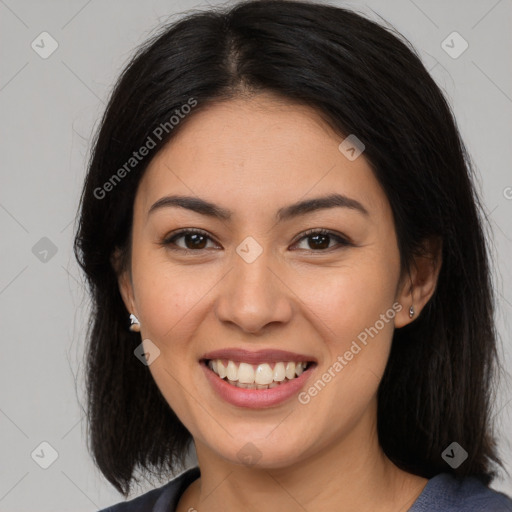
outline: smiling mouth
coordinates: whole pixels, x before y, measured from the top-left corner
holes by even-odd
[[[240,388],[261,390],[270,389],[287,383],[299,377],[302,373],[311,369],[317,363],[303,361],[297,362],[291,361],[273,362],[257,364],[252,364],[223,359],[207,359],[203,361],[206,366],[221,379],[234,386]]]

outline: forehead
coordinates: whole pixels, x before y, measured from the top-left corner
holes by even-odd
[[[249,216],[257,212],[276,210],[281,206],[300,200],[336,192],[352,197],[366,205],[372,215],[385,215],[388,205],[385,195],[363,155],[351,162],[338,148],[344,137],[335,133],[313,108],[285,102],[270,95],[259,95],[248,99],[236,99],[214,104],[194,113],[180,130],[150,163],[140,183],[136,199],[136,210],[147,213],[155,201],[168,194],[184,194],[203,198],[225,206],[239,216]]]

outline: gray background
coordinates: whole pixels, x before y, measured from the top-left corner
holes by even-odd
[[[1,135],[0,242],[0,331],[3,337],[0,376],[0,511],[94,511],[122,499],[95,468],[86,450],[83,410],[83,343],[89,303],[80,273],[71,251],[75,216],[92,136],[114,81],[136,47],[148,37],[159,24],[187,9],[208,6],[192,1],[77,0],[71,1],[0,0],[1,71],[0,76]],[[426,66],[451,101],[464,139],[478,169],[478,184],[494,234],[495,278],[498,296],[497,318],[505,367],[511,368],[512,352],[510,317],[512,305],[512,189],[511,154],[512,82],[510,61],[512,0],[435,1],[411,0],[344,2],[332,0],[331,4],[352,6],[378,20],[378,13],[388,20],[416,46]],[[501,452],[512,474],[512,397],[510,379],[501,383],[496,401],[495,414]],[[30,45],[45,30],[59,43],[56,51],[44,60]],[[470,44],[466,51],[455,59],[442,48],[443,41],[455,30]],[[512,495],[512,477],[504,475],[492,485]],[[51,462],[51,449],[39,444],[46,440],[59,456],[46,470],[38,464]],[[461,40],[448,41],[452,52],[461,50]],[[132,497],[151,488],[149,483],[134,490]]]

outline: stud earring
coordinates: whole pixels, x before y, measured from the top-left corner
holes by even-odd
[[[130,324],[129,330],[133,332],[140,332],[140,323],[136,316],[134,314],[130,314],[131,326]]]
[[[415,311],[412,305],[411,304],[409,311],[409,317],[412,318],[414,316],[415,312]]]

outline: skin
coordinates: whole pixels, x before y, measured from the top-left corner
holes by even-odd
[[[318,510],[343,511],[406,511],[425,487],[427,480],[400,470],[384,455],[378,443],[376,426],[377,390],[389,356],[393,330],[410,322],[409,307],[413,303],[417,317],[435,289],[440,263],[440,245],[427,240],[428,256],[417,259],[409,274],[401,274],[394,222],[388,200],[363,155],[351,162],[337,149],[343,138],[333,132],[312,108],[289,103],[267,93],[219,103],[193,114],[166,147],[153,158],[137,190],[134,207],[131,268],[119,273],[119,286],[128,311],[139,317],[142,340],[151,340],[161,353],[148,367],[164,397],[194,438],[201,475],[181,496],[177,512],[258,510],[277,511]],[[375,323],[396,302],[403,307],[333,379],[305,406],[294,397],[277,406],[255,410],[237,407],[222,400],[210,386],[198,361],[206,352],[220,348],[237,347],[252,350],[275,348],[311,355],[319,362],[306,386],[313,384],[346,351],[361,332]],[[277,209],[300,200],[327,195],[337,191],[361,202],[369,213],[368,217],[350,208],[323,209],[279,224],[273,219]],[[200,197],[234,212],[231,221],[214,219],[182,208],[161,208],[147,216],[152,203],[171,193]],[[174,250],[161,242],[181,228],[198,228],[209,233],[199,250],[185,237],[174,240]],[[327,238],[323,247],[301,234],[310,228],[327,229],[350,239],[353,245],[338,245],[336,238]],[[249,265],[235,250],[248,235],[255,239],[264,252]],[[237,454],[248,442],[257,449],[259,459],[255,465],[243,465]]]

